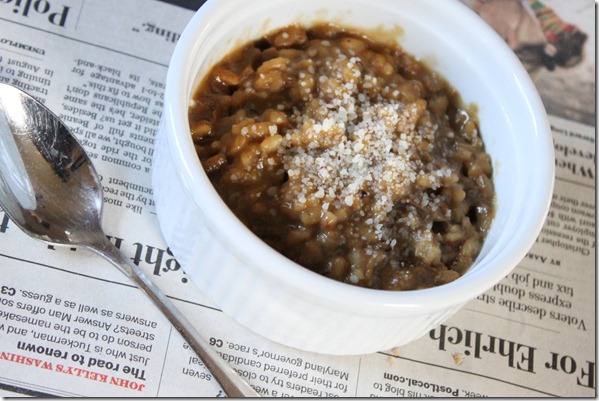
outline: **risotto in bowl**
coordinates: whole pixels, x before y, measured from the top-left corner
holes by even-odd
[[[518,264],[535,241],[548,211],[553,186],[554,164],[551,134],[544,108],[526,71],[502,40],[468,8],[458,2],[380,0],[376,2],[357,0],[220,2],[208,0],[190,21],[177,45],[168,70],[163,119],[155,149],[153,182],[158,219],[166,241],[192,281],[229,316],[253,331],[279,343],[309,351],[333,354],[360,354],[389,349],[421,337],[507,275]]]

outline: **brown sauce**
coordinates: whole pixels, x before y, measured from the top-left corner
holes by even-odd
[[[462,107],[456,92],[439,76],[397,46],[381,45],[361,34],[328,24],[305,29],[292,25],[235,50],[213,68],[198,88],[189,110],[189,121],[197,153],[216,190],[241,221],[266,243],[290,259],[322,275],[354,285],[387,290],[410,290],[436,286],[455,280],[469,268],[480,251],[494,215],[494,192],[491,160],[484,148],[475,116]]]

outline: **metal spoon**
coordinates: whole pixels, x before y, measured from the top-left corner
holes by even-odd
[[[170,321],[200,358],[230,397],[253,396],[259,396],[209,345],[191,324],[141,269],[125,258],[107,238],[101,229],[102,189],[99,178],[89,158],[80,144],[58,117],[31,96],[10,85],[0,84],[0,205],[7,215],[28,235],[52,244],[86,248],[104,257],[135,283]]]

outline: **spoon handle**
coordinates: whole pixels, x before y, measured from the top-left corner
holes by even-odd
[[[211,347],[184,316],[165,295],[140,268],[124,257],[116,247],[103,235],[92,244],[88,244],[88,248],[99,254],[109,261],[134,282],[152,301],[168,319],[200,358],[208,369],[216,379],[229,397],[260,397]]]

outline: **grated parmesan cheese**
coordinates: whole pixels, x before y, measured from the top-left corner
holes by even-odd
[[[310,95],[309,103],[319,112],[307,114],[298,109],[291,112],[295,128],[286,134],[279,152],[290,181],[299,183],[298,188],[303,188],[310,197],[326,201],[328,210],[338,199],[347,207],[360,207],[361,194],[374,195],[375,201],[370,210],[362,210],[379,239],[391,244],[391,234],[385,232],[386,223],[392,218],[393,203],[408,195],[413,184],[424,175],[434,185],[440,185],[439,177],[447,176],[451,171],[429,171],[415,155],[423,136],[434,135],[435,127],[419,127],[420,132],[416,132],[416,123],[421,113],[417,104],[386,99],[363,91],[376,85],[377,78],[366,74],[363,83],[359,83],[361,59],[353,56],[349,61],[343,56],[327,61],[324,68],[327,73],[319,76],[318,80],[322,90]],[[422,206],[430,205],[435,201],[423,196]],[[299,138],[300,143],[307,143],[307,149],[295,146]],[[306,198],[301,195],[297,196],[301,203]],[[338,86],[331,83],[343,83]]]

